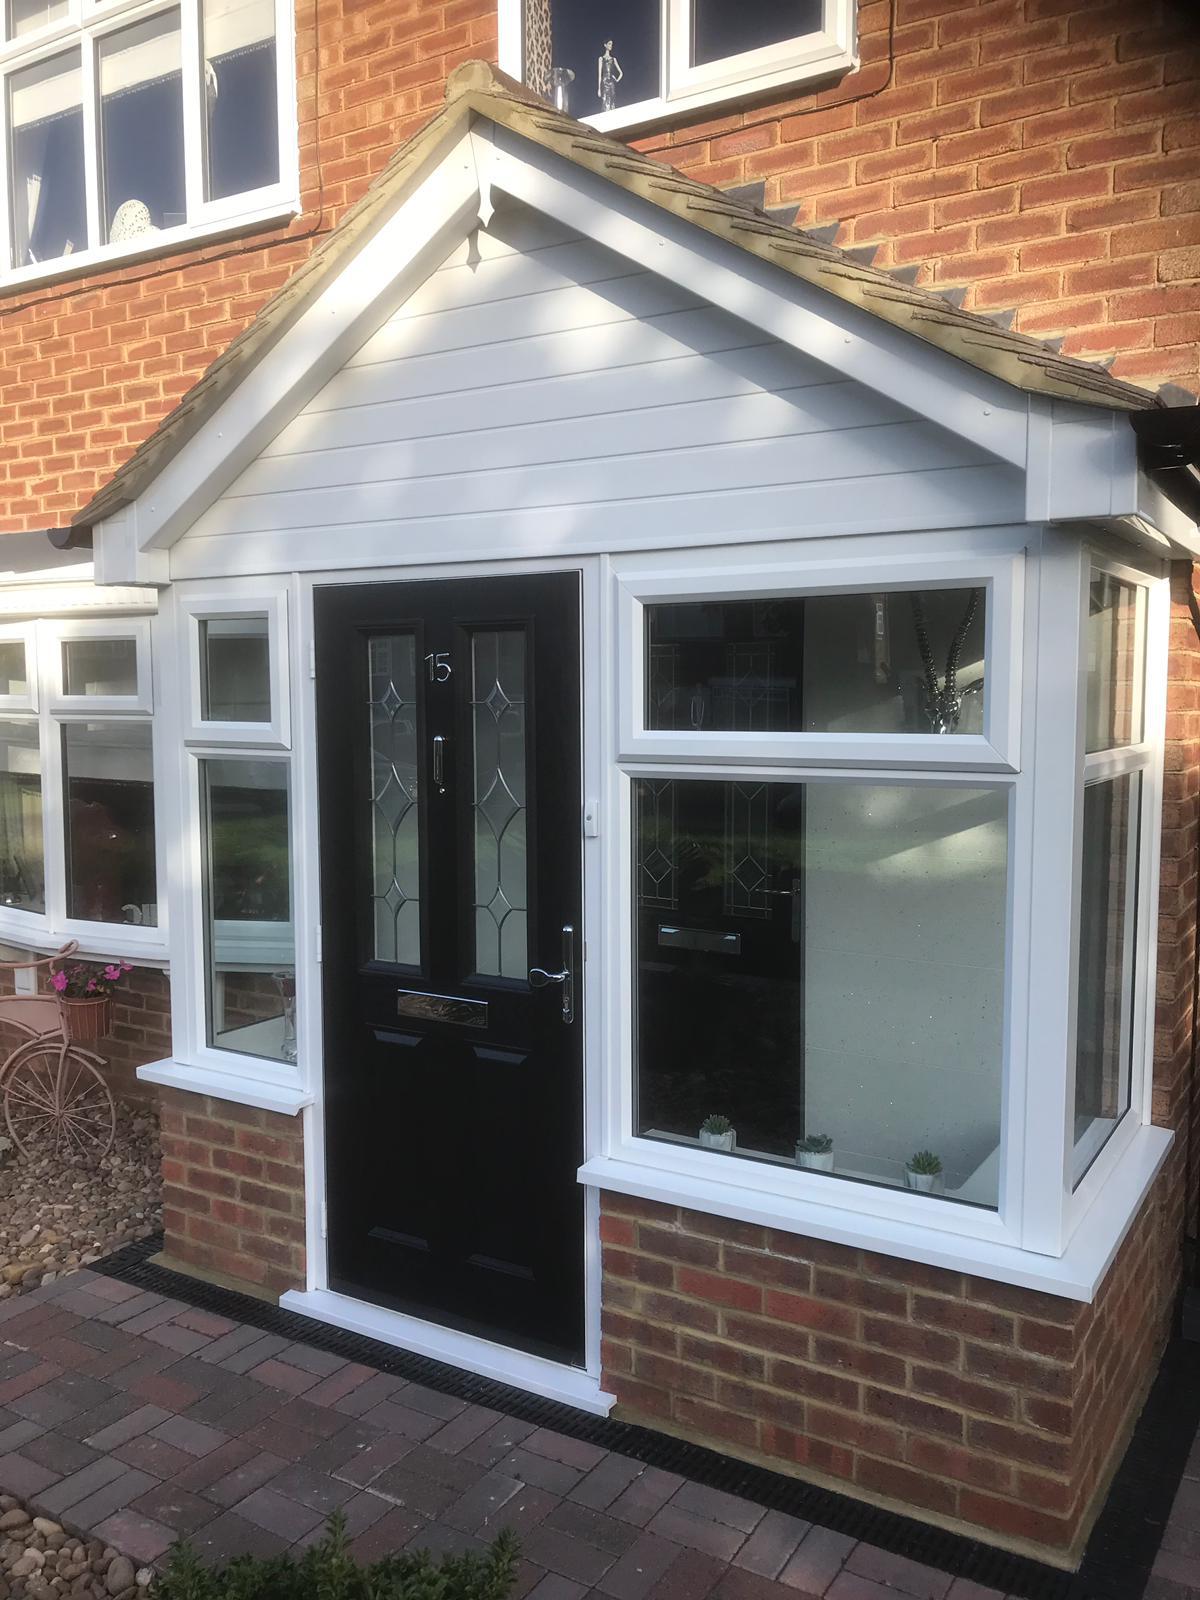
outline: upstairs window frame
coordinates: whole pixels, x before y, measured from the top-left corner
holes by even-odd
[[[657,0],[661,8],[660,95],[584,116],[580,108],[591,101],[574,100],[570,113],[599,131],[612,132],[661,122],[713,106],[844,75],[857,67],[856,0],[823,0],[823,26],[818,30],[703,64],[692,64],[692,0]],[[511,75],[525,82],[524,0],[498,0],[499,65]]]
[[[150,255],[160,255],[235,229],[287,219],[299,209],[299,190],[294,15],[284,0],[270,0],[274,26],[278,181],[218,199],[205,199],[205,77],[201,35],[204,0],[66,0],[65,15],[17,36],[9,28],[13,0],[0,0],[0,142],[0,289],[65,277]],[[168,14],[177,10],[180,30],[185,221],[112,242],[105,240],[100,92],[100,54],[102,42],[125,29]],[[84,199],[87,237],[68,253],[18,265],[14,262],[14,152],[10,86],[15,74],[59,59],[74,58],[79,76],[82,117]]]

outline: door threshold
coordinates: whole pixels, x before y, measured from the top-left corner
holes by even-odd
[[[601,1390],[599,1379],[582,1370],[325,1289],[291,1290],[279,1297],[281,1307],[511,1386],[599,1416],[608,1416],[616,1397]]]

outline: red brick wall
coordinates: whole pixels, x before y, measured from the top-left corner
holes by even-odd
[[[894,1504],[977,1529],[1002,1542],[1046,1548],[1060,1559],[1078,1546],[1148,1386],[1163,1338],[1176,1260],[1160,1217],[1162,1184],[1147,1202],[1096,1302],[1090,1305],[655,1203],[605,1194],[602,1221],[604,1279],[603,1358],[605,1387],[617,1395],[620,1414]]]
[[[173,1090],[160,1090],[165,1251],[173,1260],[276,1294],[305,1283],[303,1139],[301,1119]]]
[[[302,213],[289,225],[70,280],[0,295],[0,434],[4,442],[5,470],[0,476],[0,532],[63,524],[111,474],[354,202],[393,150],[442,103],[446,73],[465,58],[495,55],[495,0],[428,0],[399,8],[389,0],[362,5],[343,0],[297,0],[298,111]]]
[[[763,183],[767,204],[795,206],[800,226],[838,226],[838,243],[877,250],[879,265],[916,270],[920,282],[964,291],[967,307],[994,313],[1016,308],[1016,326],[1039,337],[1063,336],[1068,353],[1116,358],[1115,371],[1150,386],[1167,380],[1200,390],[1200,21],[1188,0],[896,0],[893,29],[890,0],[860,0],[862,70],[831,87],[685,123],[637,142],[721,187]],[[0,499],[0,530],[43,527],[68,520],[332,226],[398,144],[441,104],[445,74],[464,58],[495,55],[495,0],[427,0],[398,9],[387,1],[297,0],[302,212],[290,225],[45,287],[0,294],[0,422],[7,458]]]
[[[994,314],[1015,310],[1015,327],[1038,338],[1062,337],[1065,352],[1094,360],[1115,356],[1114,372],[1151,387],[1169,381],[1197,391],[1200,381],[1200,10],[1184,0],[893,0],[876,0],[859,0],[862,70],[834,86],[637,139],[639,146],[719,187],[764,183],[767,205],[796,207],[798,226],[837,227],[836,243],[876,250],[876,265],[915,270],[922,285],[965,291],[965,308]]]

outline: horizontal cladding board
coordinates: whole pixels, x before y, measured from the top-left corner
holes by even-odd
[[[579,421],[625,412],[640,416],[654,408],[673,408],[744,397],[753,398],[771,390],[782,392],[793,407],[828,405],[832,411],[843,405],[842,394],[856,393],[860,424],[906,420],[910,412],[845,380],[808,386],[804,396],[787,382],[795,367],[781,347],[767,345],[723,353],[718,360],[696,355],[608,371],[577,373],[525,383],[508,384],[327,411],[305,411],[282,431],[260,458],[265,460],[315,451],[449,435],[511,430],[529,425],[559,423],[578,427]],[[240,479],[231,492],[242,492]]]
[[[206,513],[196,531],[207,535],[236,534],[273,528],[312,526],[349,516],[357,521],[467,515],[543,506],[572,506],[653,498],[694,497],[761,485],[790,485],[833,480],[852,498],[863,478],[898,472],[951,468],[972,462],[972,451],[952,436],[926,424],[913,421],[874,427],[625,455],[616,463],[601,456],[475,472],[468,457],[443,477],[396,477],[385,483],[361,483],[338,476],[321,487],[262,495],[226,495]],[[322,457],[335,470],[339,452]]]
[[[889,418],[858,385],[844,383],[773,394],[761,391],[738,396],[664,404],[658,399],[580,420],[572,416],[496,426],[496,403],[462,407],[443,433],[405,439],[396,433],[364,443],[359,430],[353,443],[331,445],[323,427],[310,427],[308,452],[264,455],[245,471],[227,493],[228,498],[454,474],[557,464],[572,460],[614,460],[625,456],[850,430],[863,432],[862,449],[871,452],[872,430],[888,424],[919,428],[896,406]],[[359,421],[374,421],[376,412],[358,411]]]
[[[836,536],[927,529],[1000,526],[1024,520],[1023,479],[1013,468],[991,465],[952,468],[936,472],[887,474],[851,483],[836,481],[604,504],[521,509],[485,514],[416,519],[395,515],[386,522],[352,522],[342,495],[338,517],[320,525],[282,527],[232,538],[199,536],[199,528],[172,551],[172,578],[314,570],[529,556],[566,558],[593,552],[752,542],[757,539]]]
[[[341,369],[308,404],[308,411],[332,410],[440,393],[458,393],[492,385],[534,381],[581,372],[607,370],[694,355],[736,351],[757,344],[779,349],[771,340],[756,341],[743,324],[707,307],[645,319],[628,318],[606,325],[531,335],[475,347],[407,357],[396,361]],[[785,350],[790,377],[782,387],[829,379],[830,373],[817,365]]]

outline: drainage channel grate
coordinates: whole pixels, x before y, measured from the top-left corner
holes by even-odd
[[[1135,1600],[1141,1595],[1200,1414],[1200,1355],[1165,1363],[1076,1576],[1039,1562],[635,1424],[602,1418],[356,1334],[152,1263],[163,1242],[158,1236],[126,1247],[89,1270],[286,1338],[625,1455],[715,1489],[722,1490],[1023,1600]],[[1162,1427],[1171,1431],[1170,1447],[1163,1450]]]

